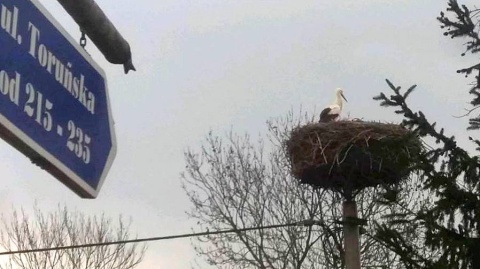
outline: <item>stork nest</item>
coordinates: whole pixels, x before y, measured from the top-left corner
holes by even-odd
[[[336,122],[307,124],[294,129],[285,145],[291,166],[291,174],[303,183],[309,184],[317,187],[334,189],[350,196],[355,192],[365,188],[382,184],[392,184],[397,183],[408,176],[414,166],[422,148],[422,144],[419,138],[408,130],[400,125],[375,122],[351,121],[338,121]]]

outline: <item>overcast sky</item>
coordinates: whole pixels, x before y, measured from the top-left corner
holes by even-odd
[[[194,224],[185,214],[190,205],[180,183],[180,174],[184,168],[183,152],[188,148],[198,148],[210,130],[220,135],[231,129],[255,135],[265,133],[267,119],[284,115],[292,109],[318,110],[332,101],[334,89],[341,86],[349,102],[343,109],[353,117],[381,121],[399,121],[392,111],[381,107],[371,98],[382,91],[388,91],[385,78],[405,87],[418,83],[418,88],[411,96],[412,107],[423,111],[451,133],[460,136],[465,132],[467,119],[455,119],[468,105],[467,83],[471,82],[454,71],[478,60],[470,55],[460,58],[462,42],[443,37],[436,18],[446,6],[446,0],[339,0],[335,1],[317,0],[161,0],[95,0],[131,45],[136,71],[124,76],[122,66],[109,64],[89,40],[87,50],[106,73],[118,145],[117,156],[97,199],[83,200],[6,143],[0,140],[1,177],[0,202],[4,213],[12,207],[31,209],[36,200],[41,210],[54,210],[59,203],[89,214],[105,213],[114,219],[120,214],[133,219],[132,232],[141,237],[170,235],[190,232]],[[136,268],[191,268],[197,258],[188,238],[150,243],[144,262]],[[55,0],[39,0],[77,41],[80,36],[78,27]]]

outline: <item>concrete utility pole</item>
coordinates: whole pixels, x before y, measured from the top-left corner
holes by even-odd
[[[359,233],[358,223],[352,220],[358,219],[358,216],[356,202],[353,200],[343,202],[344,241],[345,255],[345,264],[347,269],[361,269],[360,256]]]
[[[129,44],[121,35],[97,4],[92,0],[57,0],[59,2],[96,46],[103,54],[108,61],[114,64],[123,64],[125,73],[128,73],[129,70],[136,70],[132,62],[132,58]]]

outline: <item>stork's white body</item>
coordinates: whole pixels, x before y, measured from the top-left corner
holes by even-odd
[[[343,90],[339,88],[336,91],[336,97],[335,102],[324,109],[322,111],[320,115],[320,122],[328,122],[337,120],[340,118],[340,114],[342,110],[343,106],[343,102],[342,98],[346,101],[347,101],[345,97],[343,95]]]

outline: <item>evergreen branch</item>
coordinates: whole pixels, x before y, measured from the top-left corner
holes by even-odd
[[[442,249],[442,254],[435,264],[442,264],[448,260],[450,264],[454,263],[461,264],[468,264],[470,259],[466,255],[472,236],[478,235],[478,227],[480,227],[480,221],[477,210],[480,206],[479,194],[471,193],[472,188],[479,186],[479,170],[480,164],[477,157],[471,157],[468,152],[458,146],[453,136],[449,137],[445,135],[443,127],[437,132],[436,123],[430,123],[421,111],[414,112],[409,108],[406,99],[416,86],[411,86],[404,95],[400,89],[387,80],[389,86],[395,95],[388,97],[383,93],[373,99],[396,108],[395,112],[405,116],[402,124],[421,136],[434,138],[437,144],[440,143],[444,146],[427,150],[418,156],[421,169],[426,179],[424,186],[436,192],[438,197],[434,207],[419,213],[415,219],[424,223],[426,230],[426,244],[435,249]],[[396,234],[383,231],[383,235],[388,242],[398,247],[400,245],[404,250],[406,243],[401,241]],[[465,224],[457,226],[453,225],[459,220]],[[466,187],[458,186],[460,181],[465,183]],[[475,145],[480,146],[480,141],[474,141]],[[398,254],[399,249],[391,249]],[[411,260],[404,261],[413,264]],[[395,224],[394,220],[391,224]]]

